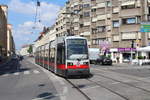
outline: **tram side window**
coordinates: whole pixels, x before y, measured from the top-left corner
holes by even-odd
[[[48,59],[48,48],[46,51],[46,59]]]
[[[65,64],[65,46],[64,48],[63,44],[58,44],[57,51],[57,64]]]
[[[51,48],[50,53],[50,62],[54,62],[55,56],[55,52],[54,48]]]

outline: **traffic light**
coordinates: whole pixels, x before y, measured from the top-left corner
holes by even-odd
[[[131,47],[132,48],[134,48],[134,40],[132,40]]]

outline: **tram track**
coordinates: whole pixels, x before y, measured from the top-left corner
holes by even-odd
[[[117,95],[125,100],[130,100],[130,99],[114,91],[104,86],[97,82],[91,81],[93,80],[85,79],[87,80],[94,83],[99,86],[113,93]]]
[[[133,85],[129,83],[120,81],[106,76],[99,74],[95,74],[95,75],[103,77],[107,79],[110,79],[117,82],[127,85],[131,87],[133,87],[144,91],[150,93],[150,91],[140,87]]]
[[[103,77],[107,79],[109,79],[123,84],[136,88],[144,91],[150,93],[150,90],[147,90],[143,88],[133,85],[129,83],[118,80],[110,77],[106,76],[103,75],[98,73],[99,74],[95,74],[95,75]],[[146,82],[136,79],[134,79],[134,80],[145,83],[149,83],[150,82]]]
[[[70,84],[78,91],[88,100],[92,100],[89,96],[84,93],[81,89],[68,79],[64,79]]]
[[[108,88],[97,82],[93,81],[89,79],[84,79],[86,80],[92,83],[92,84],[96,84],[96,85],[105,89],[118,96],[124,99],[125,100],[131,100],[129,98],[125,97],[125,96],[118,93]],[[82,89],[81,89],[75,84],[68,79],[65,80],[69,83],[75,88],[88,100],[92,100],[89,96],[84,93]]]
[[[102,81],[93,81],[89,78],[86,78],[88,79],[84,79],[90,82],[92,84],[94,84],[105,89],[118,96],[124,99],[125,100],[131,100],[131,99],[123,94],[120,93],[104,85],[100,83]],[[138,89],[146,93],[150,93],[150,90],[145,89],[134,85],[129,83],[118,80],[110,77],[106,76],[103,75],[98,73],[99,74],[95,73],[97,74],[93,74],[107,79],[114,81],[115,82],[116,82],[126,85],[133,88]],[[84,91],[78,87],[79,86],[71,81],[72,80],[66,79],[71,85],[79,91],[79,92],[85,96],[87,100],[92,100],[88,95],[87,96],[85,92],[84,94]],[[138,80],[134,79],[137,81],[141,82],[141,80],[136,79]],[[145,82],[143,83],[147,83],[149,82]]]

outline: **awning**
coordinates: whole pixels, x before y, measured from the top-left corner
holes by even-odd
[[[120,5],[122,6],[133,5],[135,4],[135,1],[126,1],[128,2],[124,2]]]
[[[138,47],[137,51],[146,52],[150,52],[150,46],[145,47],[139,48]]]

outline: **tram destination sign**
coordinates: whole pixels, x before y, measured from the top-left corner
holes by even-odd
[[[140,31],[143,32],[150,32],[150,22],[141,22],[141,26]]]

